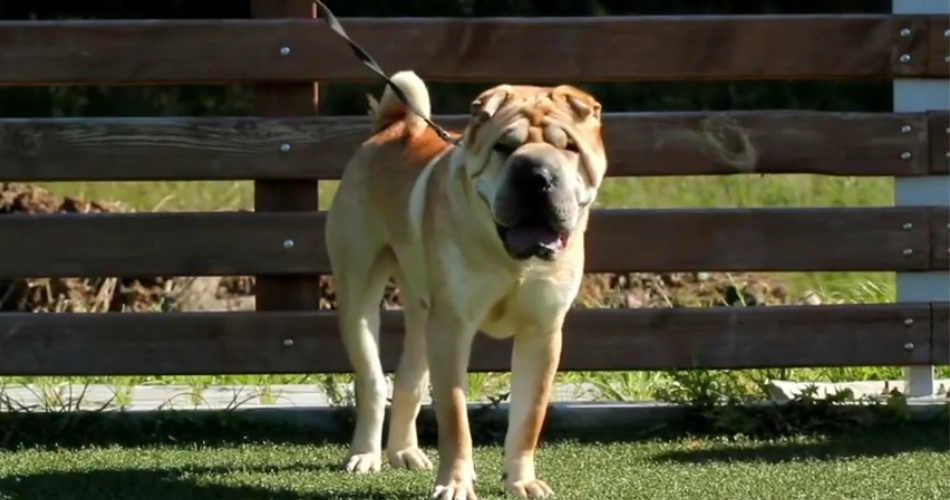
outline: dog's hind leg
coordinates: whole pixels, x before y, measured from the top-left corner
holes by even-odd
[[[394,271],[395,259],[389,247],[367,248],[364,240],[362,248],[340,248],[332,260],[336,282],[336,294],[339,326],[343,343],[355,375],[357,420],[348,456],[344,467],[347,472],[374,472],[380,470],[382,458],[382,433],[386,403],[387,383],[380,361],[379,342],[380,304],[386,282]]]
[[[418,445],[416,421],[423,398],[427,390],[428,374],[428,362],[426,356],[425,329],[426,311],[421,303],[421,299],[409,290],[402,275],[397,275],[397,283],[404,312],[406,334],[402,353],[395,376],[387,445],[387,456],[390,463],[394,468],[419,469],[432,469],[432,463]]]

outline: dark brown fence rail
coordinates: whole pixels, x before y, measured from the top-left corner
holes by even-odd
[[[931,330],[932,334],[931,343],[931,358],[930,363],[937,365],[945,365],[950,364],[950,304],[944,303],[936,303],[932,305]]]
[[[950,210],[943,208],[935,208],[931,211],[930,222],[930,229],[931,233],[930,238],[931,254],[930,269],[950,269]],[[950,329],[947,334],[950,335]]]
[[[861,78],[887,78],[895,76],[946,76],[940,16],[862,15],[779,15],[775,16],[722,16],[458,19],[434,18],[402,19],[342,19],[347,31],[387,69],[413,68],[429,80],[462,82],[517,81],[547,82],[564,81]],[[374,81],[374,76],[353,57],[347,46],[319,21],[294,19],[260,19],[252,20],[0,22],[4,61],[0,69],[0,85],[275,82],[341,82]],[[257,17],[277,17],[261,8]]]
[[[327,268],[323,232],[323,214],[313,211],[275,213],[230,212],[199,213],[71,214],[42,215],[14,214],[0,216],[0,234],[17,236],[0,244],[0,277],[35,277],[160,276],[316,273]]]
[[[0,181],[255,180],[255,212],[49,215],[0,215],[0,277],[257,275],[257,312],[0,314],[0,375],[187,374],[321,372],[349,371],[332,312],[318,311],[318,274],[329,271],[323,236],[325,213],[318,211],[316,181],[339,178],[343,164],[368,131],[365,117],[316,117],[316,82],[358,82],[374,78],[314,14],[308,0],[252,0],[253,20],[0,22],[0,85],[254,83],[254,117],[0,119]],[[634,80],[947,78],[949,21],[941,16],[863,15],[808,15],[804,16],[715,16],[525,19],[343,19],[347,31],[390,71],[412,67],[428,80],[493,83],[498,81],[547,83]],[[950,364],[950,307],[945,303],[913,303],[733,308],[576,309],[569,315],[562,367],[566,370],[604,370]],[[950,213],[945,207],[917,207],[672,210],[595,210],[590,224],[588,271],[921,271],[950,269]],[[757,159],[748,173],[911,177],[950,172],[947,112],[851,113],[770,110],[715,113],[613,113],[604,117],[611,176],[728,175],[742,173],[696,138],[710,127],[746,132]],[[471,363],[474,370],[508,370],[509,343],[478,338]],[[400,312],[383,312],[384,367],[394,369],[402,332]],[[439,123],[460,127],[464,117],[441,116]]]
[[[937,77],[946,77],[950,76],[950,45],[947,34],[950,30],[950,17],[946,16],[934,16],[928,18],[927,30],[929,38],[926,43],[929,56],[927,62],[928,72],[930,76]]]
[[[350,153],[365,139],[369,124],[364,117],[164,118],[0,119],[0,181],[101,180],[339,179]],[[746,154],[738,130],[747,135],[758,159],[750,171],[761,174],[804,173],[855,176],[919,176],[946,165],[946,114],[839,113],[804,111],[764,111],[760,112],[700,113],[607,113],[604,130],[611,176],[725,175],[747,173],[724,160]],[[731,149],[724,154],[712,152],[701,135],[707,132],[719,133]],[[464,116],[446,116],[436,118],[444,126],[463,127]],[[312,97],[304,97],[305,108],[312,115]]]
[[[915,365],[931,363],[931,304],[780,306],[753,308],[686,308],[626,310],[614,309],[575,309],[566,323],[562,363],[563,370],[606,370],[891,365]],[[0,314],[0,352],[0,374],[92,375],[97,374],[186,374],[343,372],[351,370],[336,331],[336,316],[331,313],[230,312],[226,313],[176,313]],[[479,336],[471,353],[473,371],[508,371],[511,343]],[[401,312],[384,312],[381,334],[383,365],[388,371],[395,368],[403,334]]]
[[[945,267],[946,219],[938,209],[883,207],[879,208],[681,209],[670,210],[600,209],[592,214],[587,237],[587,272],[650,271],[919,271]],[[31,215],[17,214],[0,216],[0,234],[18,235],[0,246],[0,277],[173,276],[269,274],[313,274],[330,272],[323,239],[325,212],[307,211],[275,213],[184,213]],[[68,246],[60,245],[60,240],[73,242]]]
[[[950,113],[943,111],[930,111],[928,115],[929,132],[928,133],[928,141],[930,145],[929,160],[929,172],[933,174],[950,174]]]

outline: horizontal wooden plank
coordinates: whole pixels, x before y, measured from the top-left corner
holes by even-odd
[[[592,216],[587,236],[589,272],[634,271],[805,271],[926,270],[931,267],[931,207],[884,207],[804,209],[771,208],[753,209],[597,209]],[[280,274],[326,273],[330,270],[324,241],[325,212],[294,213],[176,213],[60,215],[0,215],[0,234],[18,235],[0,246],[0,277],[77,276],[102,276]]]
[[[930,111],[928,114],[928,120],[929,130],[927,143],[929,143],[929,172],[933,174],[950,174],[950,112],[946,111]]]
[[[912,304],[756,307],[750,308],[574,309],[567,318],[561,370],[630,370],[820,366],[921,365],[931,362],[931,309],[928,303]],[[250,312],[246,313],[139,313],[41,314],[13,313],[0,315],[0,375],[86,375],[191,374],[350,372],[350,367],[338,335],[336,316],[331,312]],[[511,340],[501,341],[478,335],[470,364],[472,371],[509,371]],[[402,344],[403,329],[400,311],[383,312],[381,335],[381,358],[386,371],[394,370]]]
[[[369,126],[366,117],[340,117],[274,118],[209,118],[205,117],[0,119],[0,181],[177,180],[286,179],[338,179],[350,156],[368,135]],[[928,168],[928,116],[924,113],[843,113],[774,110],[719,113],[606,113],[604,135],[611,176],[715,175],[744,173],[729,161],[747,155],[740,133],[747,136],[757,159],[752,171],[763,174],[806,173],[853,176],[903,176],[926,175]],[[437,116],[439,124],[459,129],[465,125],[465,116]],[[725,153],[717,153],[704,133],[717,135]]]
[[[928,28],[929,38],[927,47],[928,49],[928,63],[927,72],[929,76],[946,78],[950,76],[950,35],[950,17],[945,15],[941,16],[933,16],[928,18]]]
[[[950,207],[935,207],[932,211],[930,220],[931,242],[931,269],[936,270],[950,270]]]
[[[67,214],[57,215],[11,214],[0,215],[0,234],[5,235],[0,250],[0,277],[171,276],[257,274],[292,274],[312,272],[316,263],[326,261],[321,218],[314,212],[299,213],[214,212],[206,213]]]
[[[653,80],[872,78],[928,75],[928,47],[927,16],[838,14],[834,15],[793,15],[554,18],[404,18],[394,19],[350,18],[341,20],[348,33],[389,71],[413,67],[426,79],[459,82],[523,82]],[[0,85],[225,83],[274,81],[334,83],[377,80],[323,22],[297,19],[255,20],[16,21],[0,23]],[[908,38],[899,36],[901,28],[919,26]],[[899,59],[906,50],[911,59]]]
[[[931,348],[931,362],[933,365],[942,366],[950,365],[950,303],[933,303],[932,308],[931,331],[932,331]]]
[[[676,270],[757,271],[775,270],[796,271],[922,270],[929,267],[929,231],[922,230],[929,221],[927,209],[886,207],[882,208],[762,209],[668,210],[605,210],[592,217],[588,234],[588,267],[591,272],[620,271],[672,271]]]

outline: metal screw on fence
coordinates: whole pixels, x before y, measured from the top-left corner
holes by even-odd
[[[291,145],[288,143],[282,143],[280,146],[281,153],[282,152],[289,152],[291,148]]]
[[[906,256],[909,256],[913,254],[913,249],[909,248],[905,248],[902,253]]]
[[[914,320],[911,318],[906,318],[904,321],[905,326],[910,326],[914,324]]]
[[[280,55],[285,56],[289,55],[291,51],[290,47],[285,46],[280,49]]]
[[[906,160],[912,159],[911,158],[913,153],[906,151],[902,153],[901,154],[901,159]]]
[[[904,344],[904,350],[907,351],[913,351],[915,348],[915,344],[911,342],[907,342],[909,343]]]
[[[283,341],[283,345],[286,347],[292,347],[294,344],[294,340],[288,338]]]
[[[913,228],[913,224],[909,222],[902,224],[902,228],[905,230],[912,230]]]
[[[902,54],[899,59],[901,63],[906,63],[911,61],[911,55],[909,54]]]
[[[283,243],[283,247],[286,249],[290,249],[294,247],[295,243],[292,239],[285,239]]]
[[[908,28],[902,28],[899,32],[900,36],[903,37],[907,37],[911,35],[912,31]]]
[[[901,132],[904,133],[908,133],[912,131],[912,127],[909,125],[905,125],[901,127]]]

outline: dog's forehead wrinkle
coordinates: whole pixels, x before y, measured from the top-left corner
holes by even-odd
[[[543,135],[540,128],[535,126],[533,126],[528,129],[527,137],[526,138],[528,143],[543,142]]]
[[[535,127],[542,127],[546,117],[555,111],[555,107],[548,102],[541,101],[529,106],[526,106],[521,109],[521,114],[527,118],[530,126]]]
[[[553,123],[549,123],[544,129],[544,137],[546,141],[557,147],[564,147],[567,142],[567,135],[563,128]]]
[[[521,143],[526,140],[530,132],[529,127],[523,125],[525,124],[516,123],[514,126],[505,131],[498,140],[515,143]]]

